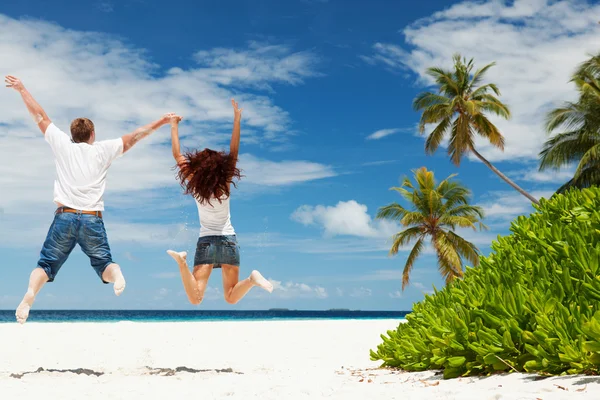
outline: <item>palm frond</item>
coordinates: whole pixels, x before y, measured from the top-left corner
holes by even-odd
[[[433,93],[429,92],[425,92],[419,94],[413,101],[413,110],[418,111],[436,105],[445,104],[449,104],[450,100],[446,97]]]
[[[465,115],[461,115],[453,122],[450,138],[448,149],[448,153],[450,156],[453,163],[459,167],[462,156],[470,150],[474,146],[473,137],[473,133],[470,122],[469,117]]]
[[[504,150],[504,145],[505,143],[504,138],[495,125],[488,120],[483,114],[479,114],[472,118],[474,127],[479,135],[488,139],[491,144],[500,150]]]
[[[600,142],[600,135],[596,136],[590,135],[581,130],[573,131],[556,134],[544,143],[542,150],[539,154],[540,160],[539,170],[555,169],[572,164],[574,162],[579,162],[587,150]]]
[[[434,67],[426,69],[426,73],[435,79],[436,82],[439,86],[439,92],[443,94],[448,97],[453,97],[459,94],[459,87],[453,77],[451,71],[446,71],[440,68]]]
[[[450,117],[448,117],[439,122],[435,129],[431,132],[426,141],[425,145],[426,153],[432,154],[436,151],[443,140],[452,122]]]
[[[462,262],[458,253],[444,234],[438,234],[433,240],[433,245],[435,249],[438,260],[438,268],[441,274],[445,279],[447,284],[448,283],[457,277],[462,277]]]
[[[424,223],[425,217],[422,211],[414,211],[410,212],[407,212],[404,216],[401,221],[400,221],[402,225],[407,226],[413,225],[422,224]]]
[[[500,92],[496,84],[491,83],[489,84],[483,85],[479,87],[474,91],[472,93],[470,97],[471,98],[475,100],[480,100],[480,96],[487,94],[489,90],[493,91],[497,96],[500,96]]]
[[[575,173],[574,179],[577,179],[584,170],[592,166],[600,167],[600,144],[596,144],[587,150],[582,157]]]
[[[477,247],[472,243],[466,240],[452,231],[449,231],[444,233],[448,240],[452,243],[454,247],[461,256],[468,261],[474,266],[479,266],[479,251]]]
[[[546,131],[550,133],[559,128],[570,131],[579,130],[585,123],[586,117],[585,110],[578,104],[568,102],[563,107],[555,109],[548,113],[545,120]]]
[[[402,286],[403,291],[409,283],[410,278],[410,274],[414,266],[416,260],[422,251],[424,246],[424,241],[421,236],[415,244],[408,257],[403,271]]]
[[[393,221],[400,221],[405,216],[408,211],[398,203],[394,202],[394,203],[382,207],[377,211],[376,215],[376,219],[385,219]]]
[[[477,87],[483,78],[483,75],[492,67],[496,65],[496,63],[492,62],[479,69],[474,73],[470,83],[469,89],[470,92],[472,88]]]
[[[419,226],[415,227],[411,227],[394,235],[392,238],[392,246],[390,251],[390,255],[394,255],[398,253],[399,249],[409,243],[414,239],[420,236],[422,237],[422,228]]]
[[[443,104],[438,104],[430,107],[423,111],[419,124],[419,129],[420,133],[423,133],[426,125],[431,124],[439,123],[445,119],[451,118],[454,113],[453,109],[449,105]]]
[[[448,227],[453,230],[457,227],[466,228],[472,228],[473,230],[477,230],[476,223],[480,221],[478,218],[471,216],[453,216],[443,215],[439,220],[439,225]]]
[[[503,103],[498,99],[492,95],[485,94],[474,100],[479,108],[481,112],[486,112],[494,114],[501,117],[508,120],[511,116],[511,114],[508,106]]]

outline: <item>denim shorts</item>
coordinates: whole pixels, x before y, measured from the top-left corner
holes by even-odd
[[[49,278],[48,282],[52,282],[77,243],[89,258],[91,265],[104,284],[109,282],[102,281],[102,275],[107,266],[113,262],[102,218],[93,215],[70,213],[56,213],[40,253],[40,258],[38,262],[38,267],[44,270]]]
[[[224,235],[222,236],[209,236],[199,237],[197,244],[194,260],[194,266],[205,264],[212,264],[214,268],[220,268],[222,263],[234,266],[240,266],[240,255],[239,246],[237,243],[236,235]]]

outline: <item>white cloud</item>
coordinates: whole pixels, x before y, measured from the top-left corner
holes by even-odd
[[[401,292],[397,290],[397,291],[392,292],[388,294],[390,298],[397,299],[402,298],[403,296]]]
[[[409,285],[417,289],[423,293],[426,294],[433,294],[434,292],[434,290],[430,289],[427,290],[424,284],[419,282],[410,282]]]
[[[240,157],[240,169],[242,169],[243,178],[244,182],[264,186],[282,186],[331,177],[337,175],[331,167],[321,164],[305,161],[284,161],[276,162],[260,159],[249,154],[242,154]]]
[[[348,201],[340,201],[336,206],[326,206],[320,205],[314,206],[304,205],[295,210],[291,217],[294,220],[304,225],[319,225],[324,228],[325,235],[329,236],[342,235],[377,238],[378,237],[388,237],[397,232],[399,227],[395,224],[384,220],[373,221],[368,212],[367,206],[359,203],[354,200]]]
[[[454,5],[427,18],[417,21],[403,30],[406,46],[390,43],[378,43],[373,46],[373,55],[363,57],[366,61],[395,69],[407,69],[417,74],[421,85],[431,85],[432,81],[425,73],[426,68],[433,66],[451,68],[451,57],[456,51],[469,58],[473,56],[478,68],[494,60],[498,64],[487,72],[486,81],[497,83],[502,93],[501,100],[508,104],[512,113],[512,120],[506,121],[491,117],[507,140],[504,153],[494,149],[485,140],[478,138],[476,144],[484,155],[493,161],[503,160],[536,159],[543,143],[547,138],[543,130],[543,122],[546,111],[576,97],[573,84],[568,82],[575,67],[600,48],[600,29],[597,16],[600,12],[600,5],[583,2],[528,0],[508,2],[494,0],[489,1],[465,1]]]
[[[358,288],[356,288],[351,291],[350,296],[353,297],[363,298],[364,297],[370,297],[372,294],[372,290],[368,288],[362,287]]]
[[[365,139],[369,140],[375,140],[380,139],[399,132],[402,130],[398,128],[394,128],[392,129],[382,129],[375,132],[370,135]]]
[[[520,215],[527,215],[535,211],[530,201],[519,193],[517,192],[494,191],[488,193],[485,200],[479,205],[483,208],[486,216],[485,224],[488,221],[499,222],[511,220]],[[550,198],[554,192],[550,191],[535,191],[530,194],[536,198]]]
[[[356,280],[361,281],[393,281],[402,279],[402,269],[395,269],[393,270],[376,270],[365,275],[362,275],[356,278]]]
[[[262,88],[271,88],[263,77],[268,76],[270,81],[287,83],[294,85],[303,83],[305,78],[320,76],[315,70],[318,60],[316,56],[309,52],[301,52],[290,54],[288,47],[281,45],[266,45],[251,41],[247,50],[237,50],[225,48],[217,48],[207,51],[200,51],[195,54],[196,61],[201,65],[209,68],[203,73],[219,83],[227,85],[235,84],[240,85],[257,85]]]
[[[344,296],[344,290],[338,287],[337,286],[336,291],[337,296],[342,297]]]
[[[292,298],[316,298],[323,299],[329,297],[326,289],[318,285],[312,286],[302,283],[289,282],[283,283],[280,281],[269,279],[269,280],[273,285],[273,290],[272,294],[278,297],[287,299]]]
[[[361,166],[378,166],[396,163],[400,161],[398,160],[383,160],[379,161],[375,161],[362,163]]]
[[[525,169],[518,171],[509,171],[507,174],[515,179],[528,182],[547,183],[554,183],[558,187],[573,178],[575,171],[575,167],[569,167],[558,171],[552,170],[540,171],[536,168]]]
[[[215,287],[210,286],[205,289],[203,300],[209,300],[209,301],[222,299],[223,295],[220,289],[216,287]]]
[[[114,11],[114,7],[112,3],[108,1],[99,1],[96,5],[96,6],[98,9],[99,10],[106,13],[110,13]]]
[[[165,288],[161,288],[157,290],[154,297],[154,300],[161,300],[168,296],[169,292],[170,293],[169,289]]]

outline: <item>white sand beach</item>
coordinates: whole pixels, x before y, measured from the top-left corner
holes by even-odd
[[[0,324],[0,400],[33,399],[87,400],[132,399],[303,399],[477,399],[600,399],[600,377],[573,376],[536,379],[536,375],[512,374],[482,378],[462,378],[445,381],[432,372],[410,373],[378,369],[379,363],[370,361],[368,352],[380,343],[380,334],[397,326],[397,320],[330,320],[326,321],[258,321],[151,323],[54,323]]]

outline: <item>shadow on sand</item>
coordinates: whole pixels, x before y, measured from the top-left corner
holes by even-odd
[[[146,366],[146,372],[143,374],[166,376],[173,376],[178,373],[182,372],[193,373],[202,373],[213,372],[220,373],[243,374],[242,372],[237,372],[230,368],[220,369],[196,369],[183,366],[172,368],[153,368]],[[68,369],[45,369],[40,366],[37,370],[10,374],[11,378],[19,379],[28,374],[33,374],[45,372],[56,373],[74,373],[80,375],[94,376],[98,377],[103,375],[106,373],[84,368]]]
[[[37,371],[32,371],[20,373],[14,373],[9,376],[13,378],[21,379],[24,375],[45,372],[51,372],[68,373],[66,372],[74,373],[79,375],[83,374],[88,376],[92,375],[96,376],[100,376],[104,374],[103,372],[98,372],[88,369],[83,368],[71,369],[63,369],[65,370],[57,369],[45,369],[41,367],[36,370]]]
[[[172,376],[179,372],[198,373],[213,372],[222,373],[243,374],[242,372],[238,372],[234,371],[230,368],[220,369],[195,369],[182,366],[183,367],[169,368],[156,368],[146,367],[150,375]]]

